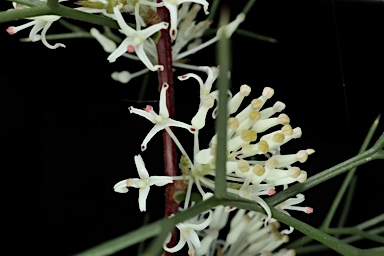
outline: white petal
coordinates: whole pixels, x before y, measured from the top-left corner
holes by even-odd
[[[149,112],[144,110],[138,109],[131,106],[127,109],[129,110],[131,114],[132,113],[139,115],[147,119],[153,123],[156,123],[155,116]],[[148,105],[147,106],[148,108]]]
[[[141,43],[135,46],[135,52],[140,59],[146,67],[152,71],[162,70],[165,68],[161,65],[153,65],[151,61],[149,59],[147,55],[144,50],[144,46],[143,43]]]
[[[107,59],[110,63],[115,62],[117,58],[123,55],[127,50],[128,45],[132,44],[132,39],[128,37],[127,38],[123,40],[123,41],[116,50],[111,53],[108,57]]]
[[[155,134],[164,129],[164,125],[155,125],[149,132],[145,138],[144,139],[141,145],[141,149],[142,151],[146,150],[147,146],[148,143]]]
[[[205,229],[212,221],[213,215],[213,211],[211,210],[208,211],[209,215],[208,216],[203,222],[199,223],[188,223],[188,226],[194,229],[195,230],[199,230],[197,231]]]
[[[115,13],[116,20],[118,23],[118,24],[126,36],[131,36],[137,31],[130,27],[129,27],[122,16],[122,15],[118,7],[116,5],[113,9],[114,15]]]
[[[178,127],[186,129],[190,132],[194,134],[196,132],[196,128],[192,126],[182,122],[174,120],[170,118],[167,121],[166,126],[169,127]]]
[[[150,189],[150,187],[148,186],[144,187],[139,189],[139,198],[138,200],[139,204],[139,208],[141,212],[146,211],[146,200],[148,196]]]
[[[168,252],[173,253],[178,251],[182,249],[186,242],[186,239],[182,236],[180,236],[180,240],[179,241],[174,247],[170,248],[167,247],[165,243],[163,246],[163,249]]]
[[[211,154],[211,150],[210,148],[199,151],[196,155],[195,158],[195,159],[198,163],[203,164],[207,164],[212,161],[214,157]]]
[[[140,179],[148,179],[149,177],[148,171],[146,170],[144,162],[141,156],[142,155],[136,155],[134,158],[135,163],[137,168]]]
[[[162,86],[160,94],[159,109],[159,115],[160,115],[164,118],[168,118],[169,116],[169,114],[167,106],[166,93],[169,87],[170,86],[166,83],[165,82]]]
[[[201,105],[201,106],[198,110],[198,111],[194,117],[193,117],[191,121],[192,125],[198,129],[199,130],[203,128],[205,126],[206,118],[207,113],[210,108],[203,105]],[[213,107],[213,106],[214,105],[210,106]]]
[[[127,193],[128,191],[126,180],[122,180],[124,181],[121,181],[114,185],[114,191],[120,193]]]
[[[139,34],[143,41],[157,32],[163,29],[167,29],[168,27],[168,23],[166,22],[162,22],[155,24],[148,27],[143,30],[137,31],[138,35]]]

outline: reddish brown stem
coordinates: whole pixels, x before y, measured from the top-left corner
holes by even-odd
[[[170,118],[174,118],[175,114],[174,95],[172,63],[171,40],[169,34],[169,30],[161,30],[161,36],[157,43],[158,61],[159,65],[164,65],[164,70],[158,72],[159,88],[165,83],[169,84],[166,96],[166,100]],[[178,176],[177,156],[176,147],[172,139],[164,129],[163,133],[164,155],[165,174],[168,176]],[[177,183],[175,183],[166,185],[166,195],[165,216],[168,217],[178,211],[178,204],[174,199],[174,195],[177,190]],[[162,21],[169,22],[169,11],[164,7],[157,8],[157,13]],[[176,243],[176,233],[174,230],[172,238],[168,244],[168,247],[173,247]],[[165,251],[166,256],[174,255]]]

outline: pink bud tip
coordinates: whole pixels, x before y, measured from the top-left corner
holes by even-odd
[[[268,191],[268,195],[270,195],[270,196],[275,194],[276,193],[275,189],[269,189]]]
[[[188,255],[190,256],[194,256],[195,254],[195,250],[194,249],[190,249],[188,252]]]
[[[128,110],[131,112],[132,110],[132,106],[127,108],[129,109]]]
[[[141,145],[141,149],[143,152],[146,148],[146,146],[145,145]]]
[[[14,28],[15,27],[11,26],[6,29],[6,30],[9,35],[13,35],[14,33]]]
[[[145,109],[143,109],[147,112],[149,112],[153,110],[153,107],[151,105],[147,105]]]
[[[127,50],[127,52],[131,53],[135,51],[135,49],[133,45],[128,45]]]
[[[313,208],[309,207],[307,207],[305,211],[308,215],[309,214],[313,213]]]

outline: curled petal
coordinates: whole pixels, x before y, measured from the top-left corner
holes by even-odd
[[[180,236],[179,242],[174,246],[175,247],[170,248],[166,246],[166,242],[164,245],[163,243],[163,249],[168,252],[173,253],[181,250],[185,244],[186,242],[186,240],[184,236]]]
[[[114,191],[120,193],[126,193],[128,192],[127,183],[126,181],[128,180],[124,180],[122,181],[121,181],[114,185]]]
[[[213,215],[213,211],[211,210],[208,211],[209,215],[208,216],[203,222],[199,223],[188,223],[188,226],[194,229],[195,230],[202,230],[206,228],[212,221]]]

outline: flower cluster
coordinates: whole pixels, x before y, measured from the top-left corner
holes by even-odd
[[[168,29],[172,40],[172,59],[174,67],[179,67],[205,73],[207,77],[204,82],[201,76],[193,72],[177,77],[181,82],[193,77],[198,82],[200,94],[200,102],[189,124],[170,118],[165,95],[170,85],[164,82],[161,86],[158,114],[150,104],[141,110],[132,106],[128,108],[130,113],[144,117],[154,125],[142,141],[141,150],[146,150],[152,138],[160,131],[165,130],[174,141],[182,155],[180,166],[181,170],[180,176],[150,176],[141,155],[137,155],[133,158],[140,178],[129,178],[116,183],[113,189],[119,193],[126,193],[130,187],[139,189],[138,203],[140,211],[146,211],[146,201],[152,185],[163,186],[178,180],[183,181],[187,184],[186,195],[181,212],[194,205],[191,201],[191,191],[195,188],[204,200],[210,197],[215,189],[217,136],[213,136],[207,146],[199,141],[199,132],[206,127],[206,122],[209,117],[208,113],[212,111],[212,119],[217,116],[218,91],[212,89],[220,71],[219,67],[195,66],[183,63],[182,59],[214,43],[223,36],[230,37],[246,17],[242,12],[232,22],[218,29],[214,37],[204,42],[200,38],[212,22],[208,20],[196,22],[196,17],[201,8],[208,14],[209,3],[205,0],[163,0],[159,2],[147,0],[120,0],[116,1],[100,0],[78,1],[83,6],[77,9],[84,12],[101,14],[117,21],[124,38],[119,46],[112,40],[93,28],[89,32],[109,55],[107,59],[111,64],[122,56],[141,61],[146,68],[135,73],[126,71],[113,73],[112,78],[125,84],[133,78],[149,71],[161,71],[165,68],[157,62],[156,37]],[[275,252],[281,245],[289,240],[288,235],[293,231],[292,227],[280,231],[279,223],[272,217],[271,210],[264,198],[286,189],[295,182],[304,183],[308,174],[296,164],[305,162],[314,151],[313,149],[303,149],[290,154],[283,153],[282,147],[291,140],[300,138],[303,134],[300,127],[292,128],[288,115],[283,112],[286,105],[279,101],[269,104],[275,90],[269,87],[264,88],[260,96],[251,100],[249,104],[241,109],[244,100],[251,95],[251,87],[244,84],[234,96],[229,92],[230,98],[228,102],[226,169],[227,192],[260,205],[266,214],[230,207],[218,206],[176,225],[180,233],[179,242],[172,247],[168,247],[169,236],[163,246],[164,250],[173,253],[180,250],[187,244],[189,255],[216,255],[216,249],[223,255],[282,255],[294,255],[294,251],[283,249]],[[66,46],[60,43],[52,45],[46,41],[46,31],[59,16],[49,15],[47,16],[33,17],[31,22],[17,27],[8,27],[7,32],[12,35],[25,28],[33,26],[29,35],[29,41],[42,41],[44,45],[51,49]],[[295,198],[290,198],[274,208],[289,215],[288,210],[295,210],[312,214],[313,208],[297,206],[305,200],[303,194],[297,194]],[[193,153],[189,155],[170,127],[179,127],[187,130],[194,136]],[[154,10],[160,6],[168,9],[170,16],[170,23],[160,21]],[[124,12],[135,16],[135,26],[128,25],[123,16]],[[225,237],[220,233],[229,222],[229,232]],[[14,8],[29,8],[14,3]],[[230,211],[236,211],[235,215],[230,217]],[[37,34],[42,29],[41,35]]]
[[[268,107],[264,107],[274,94],[273,88],[266,87],[258,98],[253,99],[245,108],[239,109],[243,101],[251,92],[251,87],[247,85],[242,85],[239,92],[232,96],[228,102],[229,115],[228,120],[226,176],[228,192],[255,202],[264,208],[266,214],[251,212],[246,213],[240,209],[230,208],[238,211],[232,221],[230,232],[225,240],[219,239],[219,232],[227,223],[229,209],[222,206],[217,207],[210,212],[208,218],[200,216],[176,225],[181,233],[179,243],[174,247],[169,248],[164,243],[164,250],[171,252],[178,251],[187,243],[190,255],[211,255],[213,241],[230,255],[253,255],[263,251],[272,251],[288,240],[287,234],[292,232],[293,228],[278,231],[279,225],[272,217],[270,208],[265,202],[263,198],[274,194],[278,190],[284,190],[291,184],[296,182],[303,183],[307,178],[307,173],[294,164],[305,162],[315,150],[309,149],[300,150],[293,154],[282,154],[281,147],[290,140],[300,138],[303,133],[299,127],[291,128],[289,115],[281,112],[285,109],[285,104],[279,101]],[[129,112],[145,117],[155,125],[144,139],[141,148],[145,150],[152,137],[161,130],[168,131],[183,155],[182,175],[175,177],[149,177],[147,173],[139,180],[129,179],[118,183],[115,187],[120,192],[127,192],[121,189],[125,186],[138,187],[140,190],[151,185],[164,185],[175,180],[185,180],[188,184],[187,193],[182,210],[189,208],[191,204],[189,196],[195,183],[197,189],[204,199],[215,189],[214,178],[216,174],[215,155],[217,144],[217,135],[213,136],[208,146],[200,150],[199,131],[205,127],[208,111],[212,110],[214,118],[218,110],[213,109],[217,99],[217,91],[210,91],[220,69],[214,67],[199,67],[208,75],[205,83],[197,74],[189,73],[178,78],[182,81],[192,77],[196,79],[200,87],[200,104],[195,115],[188,124],[169,118],[165,94],[168,88],[167,83],[162,86],[160,95],[159,114],[154,113],[152,106],[148,106],[143,110],[130,107]],[[171,129],[172,126],[184,128],[194,134],[195,146],[193,155],[189,156]],[[288,210],[296,210],[312,214],[313,208],[296,206],[304,201],[304,195],[298,194],[296,198],[289,199],[275,207],[288,215]],[[144,209],[145,199],[148,194],[149,188],[141,194],[139,200],[140,210]],[[292,255],[292,250],[280,251],[278,255]],[[139,170],[144,169],[137,164]]]
[[[33,42],[41,40],[46,47],[50,49],[55,49],[61,47],[65,47],[65,45],[61,43],[57,43],[54,45],[49,44],[46,39],[46,33],[53,23],[61,18],[60,16],[52,15],[43,15],[45,16],[32,17],[30,22],[19,26],[12,26],[8,27],[6,31],[7,31],[10,36],[16,33],[29,27],[33,26],[29,34],[29,40]],[[12,2],[14,9],[23,9],[30,7],[23,5]],[[59,0],[60,3],[67,0]],[[46,0],[39,0],[43,2],[46,2]],[[37,34],[41,30],[41,34]],[[12,11],[12,9],[9,10]]]

